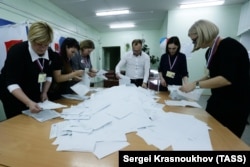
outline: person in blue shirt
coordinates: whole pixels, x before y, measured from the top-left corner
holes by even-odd
[[[71,62],[73,70],[84,70],[86,74],[90,77],[95,77],[97,72],[97,70],[93,68],[92,63],[90,57],[90,56],[92,52],[95,48],[94,42],[92,40],[88,40],[88,39],[80,42],[80,54],[75,55],[71,60]]]

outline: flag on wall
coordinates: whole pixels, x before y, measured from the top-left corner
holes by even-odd
[[[60,51],[60,47],[62,43],[65,38],[66,37],[62,37],[62,36],[59,32],[54,29],[53,28],[54,34],[54,38],[50,46],[53,50],[59,53]]]
[[[21,23],[23,24],[14,24],[2,26],[0,26],[0,68],[1,70],[3,66],[6,58],[7,52],[10,48],[10,47],[19,42],[26,41],[27,39],[27,24],[25,23]]]

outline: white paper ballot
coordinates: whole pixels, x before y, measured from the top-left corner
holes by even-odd
[[[107,73],[108,72],[102,69],[100,70],[96,73],[97,78],[98,77],[106,80],[109,79],[105,76],[103,75]]]
[[[186,93],[179,90],[180,86],[174,85],[169,85],[168,88],[170,92],[170,95],[171,99],[176,100],[192,100],[197,101],[199,100],[202,93],[204,89],[194,89],[193,91]]]
[[[71,89],[81,97],[84,97],[86,93],[88,93],[90,89],[89,87],[83,84],[83,82],[78,82],[78,83],[72,86],[71,85]]]
[[[189,106],[199,108],[203,108],[196,102],[189,101],[183,100],[180,101],[176,100],[165,100],[165,104],[171,106],[184,106],[182,107]]]
[[[79,83],[80,83],[84,85],[89,88],[90,86],[90,81],[91,79],[89,75],[88,74],[88,69],[87,72],[85,68],[85,73],[83,74],[82,79]]]
[[[43,110],[38,113],[31,113],[31,111],[29,110],[26,110],[22,111],[22,113],[29,116],[34,118],[40,122],[42,122],[58,117],[60,117],[60,114],[53,110]]]
[[[43,102],[39,102],[38,104],[43,110],[50,109],[54,109],[66,107],[68,106],[57,103],[47,100]]]
[[[131,81],[129,77],[122,75],[120,75],[119,84],[120,85],[126,85],[131,83]]]
[[[86,100],[90,98],[90,96],[84,96],[82,97],[76,94],[63,94],[62,96],[67,99],[80,100],[78,101]]]

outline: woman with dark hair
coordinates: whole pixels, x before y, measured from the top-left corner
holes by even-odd
[[[71,86],[80,81],[83,74],[83,70],[77,70],[73,71],[71,65],[70,61],[73,56],[78,52],[79,48],[79,44],[77,40],[73,38],[66,38],[61,45],[60,50],[60,55],[58,55],[58,59],[57,63],[61,66],[61,70],[54,70],[53,73],[53,79],[52,84],[49,91],[49,99],[51,100],[55,100],[61,97],[62,94],[69,94],[74,93],[70,88]]]
[[[170,85],[181,85],[187,83],[188,79],[188,74],[186,57],[185,54],[181,53],[180,50],[181,46],[178,37],[175,36],[168,39],[166,47],[166,53],[161,56],[160,64],[158,69],[160,78],[160,91],[168,91],[167,86]]]

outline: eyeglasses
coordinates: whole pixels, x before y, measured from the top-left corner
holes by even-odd
[[[39,47],[40,48],[48,48],[49,46],[49,44],[45,44],[39,43],[34,42],[35,46]]]
[[[198,43],[197,42],[198,37],[197,37],[193,39],[192,38],[192,43],[194,44]]]

